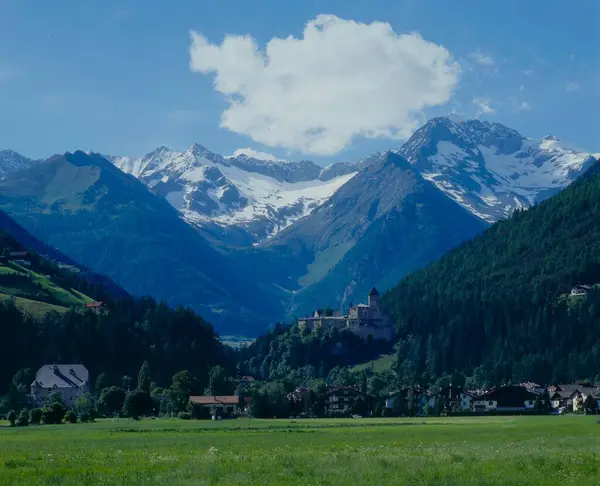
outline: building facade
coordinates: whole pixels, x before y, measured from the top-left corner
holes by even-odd
[[[359,304],[351,307],[346,315],[334,312],[329,313],[321,309],[316,310],[312,316],[299,319],[298,322],[299,326],[313,330],[319,328],[335,327],[341,330],[345,329],[349,330],[364,340],[373,339],[378,339],[391,340],[394,334],[393,327],[389,319],[382,311],[380,307],[380,295],[376,288],[373,288],[368,295],[368,304]]]
[[[81,364],[60,364],[58,365],[44,365],[37,371],[35,380],[31,383],[31,397],[36,406],[43,407],[47,401],[48,397],[55,392],[60,392],[63,402],[67,407],[71,407],[75,405],[75,401],[81,396],[90,391],[90,384],[89,373],[86,367]]]

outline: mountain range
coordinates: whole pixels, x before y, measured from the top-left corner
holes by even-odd
[[[195,143],[183,153],[161,147],[140,158],[78,152],[53,157],[46,161],[33,161],[9,151],[0,152],[0,206],[36,237],[95,270],[108,275],[135,295],[151,294],[172,304],[191,305],[224,332],[254,333],[279,320],[306,313],[315,306],[341,308],[362,299],[371,286],[387,289],[408,273],[417,270],[516,210],[534,205],[569,185],[595,163],[595,157],[550,137],[530,139],[503,125],[475,120],[463,121],[452,117],[431,119],[399,149],[375,154],[355,163],[337,163],[324,168],[309,161],[296,162],[260,160],[242,154],[225,158]]]

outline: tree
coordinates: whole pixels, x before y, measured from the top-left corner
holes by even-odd
[[[590,393],[588,396],[587,394],[583,403],[585,414],[592,414],[596,412],[597,408],[597,404],[595,399]]]
[[[62,423],[63,418],[66,412],[65,408],[59,401],[54,401],[47,404],[42,410],[42,422],[45,424],[58,424]]]
[[[27,393],[32,383],[35,378],[35,372],[30,368],[25,368],[18,370],[13,377],[12,382],[14,388],[20,393]]]
[[[75,424],[77,421],[77,415],[75,411],[73,410],[68,410],[65,415],[65,421],[68,423]]]
[[[122,415],[137,420],[142,416],[147,415],[151,415],[153,412],[153,402],[148,392],[138,389],[137,389],[130,392],[126,395],[122,410]]]
[[[42,409],[40,408],[34,408],[29,411],[29,423],[32,425],[39,425],[42,417]]]
[[[105,388],[106,388],[110,385],[108,377],[106,373],[102,373],[100,374],[99,374],[95,382],[94,390],[96,394],[96,396],[99,396],[100,392]]]
[[[172,384],[169,391],[172,409],[176,412],[184,411],[187,405],[190,396],[198,390],[199,385],[198,381],[189,371],[185,370],[175,373],[172,378]]]
[[[210,370],[209,377],[209,381],[208,394],[213,396],[222,395],[226,395],[232,392],[231,388],[230,383],[228,379],[226,370],[221,366],[217,365]]]
[[[48,398],[46,404],[47,407],[55,403],[59,404],[62,406],[64,406],[63,398],[61,393],[60,391],[56,391],[52,393],[48,396]]]
[[[131,390],[133,379],[127,375],[124,375],[121,380],[121,388],[126,391],[127,391]]]
[[[138,389],[149,393],[150,391],[151,380],[150,369],[149,364],[147,360],[145,360],[142,365],[139,371],[138,376],[138,380],[137,387]]]
[[[89,393],[85,393],[85,394],[77,398],[74,409],[78,415],[85,414],[91,417],[94,413],[96,409],[96,401],[93,395]]]
[[[16,425],[19,426],[28,426],[29,424],[29,411],[26,409],[22,409],[19,414],[16,420]]]
[[[14,427],[16,422],[17,416],[16,412],[14,410],[10,410],[7,415],[7,419],[9,422],[11,427]]]
[[[107,416],[111,416],[117,414],[122,410],[125,399],[126,392],[122,389],[116,386],[112,386],[102,390],[99,397],[97,404],[99,411]]]

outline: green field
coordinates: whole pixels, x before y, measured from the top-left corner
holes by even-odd
[[[569,416],[542,417],[495,417],[420,419],[258,420],[242,419],[221,422],[169,420],[146,420],[135,422],[126,419],[100,421],[96,424],[0,428],[0,484],[30,485],[41,484],[83,485],[88,484],[238,485],[295,485],[383,485],[416,484],[454,485],[525,484],[600,484],[600,427],[595,417]]]

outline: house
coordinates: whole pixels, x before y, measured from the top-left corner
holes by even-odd
[[[368,295],[368,303],[355,305],[350,308],[347,315],[341,315],[340,311],[332,312],[321,309],[317,309],[312,316],[299,319],[298,326],[312,330],[319,328],[330,328],[347,329],[366,341],[370,338],[377,339],[389,340],[393,337],[394,333],[393,327],[388,317],[384,315],[380,307],[380,295],[376,288],[373,288]]]
[[[471,410],[472,408],[472,403],[475,398],[475,395],[469,391],[463,390],[461,386],[450,385],[441,389],[439,393],[439,397],[441,404],[441,408],[448,411]]]
[[[85,309],[90,310],[96,313],[101,313],[101,312],[106,310],[106,308],[103,302],[94,301],[85,304]]]
[[[236,413],[240,407],[240,398],[236,395],[230,396],[189,396],[189,403],[206,409],[212,416],[213,420],[219,417]]]
[[[473,411],[484,412],[502,411],[505,412],[514,412],[534,410],[536,401],[539,397],[539,395],[528,390],[524,387],[517,385],[508,385],[494,388],[484,394],[475,398],[472,403]]]
[[[37,371],[35,379],[31,385],[31,397],[36,406],[44,406],[49,396],[56,391],[60,392],[64,403],[68,406],[73,406],[77,398],[90,391],[90,382],[89,373],[85,366],[81,364],[62,364],[44,365]]]
[[[588,395],[597,396],[600,390],[597,386],[591,383],[584,383],[580,384],[564,384],[553,386],[548,388],[551,406],[556,409],[565,408],[568,410],[573,410],[575,400],[584,399]]]
[[[585,296],[592,288],[591,286],[587,285],[575,285],[571,290],[571,296]]]
[[[426,415],[435,408],[437,401],[437,396],[426,390],[423,390],[419,387],[412,388],[408,387],[390,394],[385,401],[385,406],[387,410],[392,410],[401,404],[402,413],[410,414],[414,411],[414,414],[419,416]]]
[[[325,406],[328,414],[336,414],[347,413],[357,409],[357,407],[362,409],[363,414],[369,415],[371,413],[373,397],[370,396],[351,387],[345,386],[347,387],[335,387],[326,392],[325,397]]]

